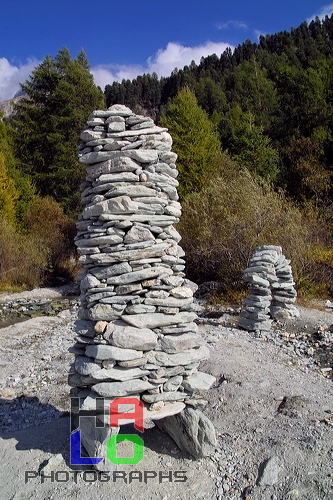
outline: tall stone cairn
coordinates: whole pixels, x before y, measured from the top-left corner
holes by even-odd
[[[290,261],[286,259],[282,252],[282,248],[278,246],[267,245],[256,248],[247,268],[244,272],[243,277],[244,281],[250,283],[249,297],[243,300],[243,308],[240,315],[239,326],[249,331],[262,330],[270,330],[272,326],[272,319],[282,320],[286,320],[299,317],[299,310],[293,305],[296,300],[297,294],[295,289]]]
[[[151,118],[135,114],[124,105],[113,105],[107,111],[97,110],[91,114],[80,137],[83,142],[79,147],[79,161],[86,165],[87,176],[82,188],[82,203],[84,207],[77,223],[76,245],[83,272],[81,276],[81,308],[76,328],[77,334],[75,371],[68,376],[73,395],[80,397],[81,409],[95,409],[96,397],[104,397],[107,411],[110,402],[117,397],[138,397],[144,404],[144,422],[160,420],[160,426],[177,413],[177,428],[182,417],[188,419],[193,407],[206,432],[200,437],[202,429],[197,423],[191,441],[199,440],[194,456],[201,456],[212,450],[215,444],[215,433],[211,422],[196,408],[197,392],[211,387],[216,378],[198,371],[199,362],[208,357],[209,352],[201,336],[197,334],[196,314],[193,309],[193,285],[184,276],[184,252],[178,244],[181,238],[174,226],[179,221],[181,210],[177,192],[176,154],[171,151],[172,139],[166,128],[156,126]],[[102,445],[115,430],[106,428],[102,437],[95,431],[93,423],[84,418],[87,438],[86,449],[101,452]],[[187,404],[193,405],[189,412],[185,410]],[[184,449],[180,436],[177,444]]]

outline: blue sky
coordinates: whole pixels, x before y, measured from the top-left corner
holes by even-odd
[[[107,83],[124,78],[134,78],[139,74],[156,72],[160,76],[168,76],[175,67],[180,68],[194,60],[198,63],[201,57],[214,53],[221,54],[227,46],[234,47],[248,39],[256,42],[260,34],[271,34],[298,26],[304,21],[309,21],[317,15],[321,18],[333,14],[333,3],[317,0],[173,0],[0,0],[0,101],[10,99],[19,89],[19,83],[26,80],[35,66],[41,62],[47,54],[53,56],[65,45],[74,58],[82,47],[87,55],[96,83],[103,88]]]

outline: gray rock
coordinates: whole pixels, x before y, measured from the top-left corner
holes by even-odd
[[[154,385],[148,382],[138,379],[128,381],[124,382],[103,382],[93,385],[91,389],[101,396],[110,397],[120,397],[125,396],[136,393],[140,393],[154,388]]]
[[[115,346],[99,344],[100,345],[89,345],[86,349],[86,355],[99,360],[105,360],[110,359],[118,361],[124,361],[135,360],[142,357],[143,353],[137,350],[126,349],[117,347]],[[96,368],[100,369],[100,365]],[[81,373],[84,374],[89,374],[87,373]]]
[[[133,226],[127,233],[125,237],[124,238],[124,243],[128,244],[133,243],[139,242],[140,241],[155,240],[154,236],[149,229],[143,227],[137,226]]]
[[[168,175],[171,177],[176,178],[178,175],[178,170],[174,168],[171,168],[168,164],[164,163],[157,163],[155,167],[156,172],[166,175]]]
[[[170,334],[177,334],[181,333],[192,332],[196,333],[198,330],[198,326],[195,322],[192,322],[188,323],[184,323],[183,325],[179,326],[170,326],[162,327],[159,329],[161,333],[165,334],[163,335]]]
[[[291,304],[284,305],[289,307],[285,307],[281,308],[282,307],[272,305],[270,309],[271,316],[276,319],[282,321],[300,317],[300,312],[296,307]]]
[[[100,302],[101,303],[112,304],[126,304],[129,302],[138,298],[138,296],[134,295],[127,295],[129,296],[123,295],[119,296],[115,295],[107,297],[101,299]]]
[[[95,337],[96,333],[94,329],[95,323],[94,321],[78,320],[76,320],[74,324],[75,332],[81,335],[89,337]]]
[[[132,267],[127,263],[129,262],[120,262],[122,263],[115,264],[111,266],[105,267],[98,267],[90,269],[89,272],[97,278],[102,279],[108,278],[109,277],[123,274],[128,273],[132,271]]]
[[[99,364],[95,362],[95,360],[90,357],[84,356],[78,356],[75,362],[75,368],[77,372],[81,375],[88,376],[93,376],[93,373],[99,371],[101,367],[100,366]],[[93,347],[95,346],[90,346]]]
[[[108,283],[116,285],[121,285],[143,280],[159,276],[165,274],[167,275],[173,273],[169,268],[160,266],[161,267],[152,267],[145,269],[128,273],[108,278]]]
[[[154,121],[151,119],[147,119],[146,121],[142,122],[140,122],[136,124],[131,127],[132,130],[136,130],[153,127],[154,125]]]
[[[147,298],[165,298],[169,296],[169,294],[166,290],[160,289],[156,290],[152,290],[146,293],[145,296]],[[160,281],[159,279],[158,281]]]
[[[184,366],[197,361],[201,361],[209,358],[209,349],[205,346],[201,346],[196,349],[190,349],[174,354],[168,354],[164,352],[152,351],[148,352],[147,357],[148,362],[156,364],[162,366]]]
[[[104,321],[111,321],[122,315],[123,311],[127,304],[119,305],[120,307],[119,309],[118,304],[106,304],[98,303],[92,307],[89,311],[89,319],[97,321],[103,320]]]
[[[132,327],[127,325],[123,327],[110,322],[104,334],[104,338],[108,340],[110,344],[112,344],[118,347],[132,349],[136,349],[141,351],[154,349],[157,344],[157,335],[151,330],[147,328],[141,328]]]
[[[239,321],[238,326],[245,329],[249,331],[254,331],[258,330],[267,331],[271,330],[272,326],[272,321],[268,320],[260,322],[253,320],[241,317]]]
[[[90,219],[93,217],[97,217],[104,213],[123,214],[129,214],[137,212],[138,208],[138,204],[131,200],[130,196],[121,196],[107,200],[99,202],[91,206],[85,208],[82,213],[82,217],[85,219]]]
[[[107,144],[101,148],[100,147],[96,147],[95,146],[94,151],[102,151],[100,150],[107,151],[119,151],[123,149],[130,142],[123,140],[125,141],[119,141],[112,139],[111,138],[112,143],[111,141],[109,144]]]
[[[253,274],[255,275],[249,274],[247,274],[243,276],[244,281],[252,283],[256,285],[265,286],[263,287],[268,287],[270,286],[270,282],[266,279],[260,277],[260,276]]]
[[[97,286],[101,285],[100,281],[94,276],[90,274],[87,274],[85,278],[82,281],[81,279],[80,286],[82,292],[83,292],[90,288],[99,287]]]
[[[172,152],[161,152],[159,155],[159,160],[168,164],[174,164],[177,160],[178,156],[176,153]]]
[[[181,401],[186,399],[187,395],[183,392],[177,391],[179,392],[167,392],[156,394],[146,394],[142,395],[142,399],[143,401],[151,404],[155,402],[162,401]]]
[[[125,156],[119,156],[119,154],[112,159],[107,160],[97,164],[91,165],[87,165],[86,168],[88,175],[89,180],[93,180],[97,179],[100,175],[105,174],[121,172],[133,172],[137,171],[138,167],[137,163],[131,159]],[[95,143],[103,143],[108,139],[100,139]]]
[[[118,157],[122,154],[124,155],[126,153],[119,151],[100,151],[96,152],[93,152],[87,153],[79,157],[79,162],[81,163],[88,164],[92,164],[114,159]],[[90,138],[93,139],[97,137],[95,137]]]
[[[269,314],[265,314],[264,312],[252,312],[247,309],[243,310],[240,315],[243,318],[247,318],[251,320],[258,321],[265,321],[270,319],[270,318]]]
[[[257,485],[262,486],[268,486],[276,484],[278,482],[279,478],[280,467],[278,457],[274,456],[263,462],[260,466],[258,474]]]
[[[125,122],[117,121],[112,121],[108,123],[108,132],[112,132],[110,133],[117,132],[121,132],[125,130]]]
[[[194,321],[197,317],[196,313],[190,312],[181,312],[174,315],[170,315],[159,313],[146,314],[124,315],[120,318],[131,325],[140,328],[145,328],[143,327],[152,328],[161,327],[180,323],[189,323]]]
[[[118,365],[122,367],[128,367],[126,368],[141,366],[147,363],[147,360],[144,356],[143,358],[133,359],[135,360],[123,361],[118,361]]]
[[[178,390],[183,381],[183,377],[179,375],[172,377],[164,384],[163,389],[166,392],[173,392]]]
[[[165,298],[149,298],[145,299],[144,303],[148,305],[162,306],[167,307],[174,307],[183,308],[185,309],[193,303],[193,297],[189,298],[182,298],[169,297]]]
[[[81,133],[80,138],[80,139],[87,142],[93,140],[101,138],[103,134],[101,131],[87,130],[85,130]]]
[[[148,187],[144,185],[134,185],[126,184],[128,185],[122,184],[124,185],[119,185],[113,186],[107,191],[106,196],[112,198],[125,195],[131,198],[149,197],[153,198],[151,202],[152,204],[155,200],[156,195],[157,197],[157,192],[155,189]]]
[[[96,427],[96,417],[92,416],[86,416],[80,419],[81,443],[86,450],[89,457],[103,457],[103,461],[93,466],[99,471],[112,471],[117,470],[117,465],[113,464],[108,459],[106,455],[107,445],[108,440],[114,435],[117,435],[119,431],[119,427],[112,427],[108,426],[102,427]]]
[[[117,115],[113,116],[111,115],[106,119],[104,123],[107,125],[110,123],[124,123],[125,125],[125,118],[123,116]]]
[[[68,375],[68,385],[71,387],[86,387],[91,385],[95,383],[96,381],[93,377],[80,375],[77,373],[73,373]]]
[[[138,378],[140,378],[149,374],[149,370],[143,370],[139,368],[115,367],[116,368],[105,369],[101,369],[98,371],[94,372],[94,377],[95,381],[103,381],[108,380],[125,381],[132,380]]]
[[[180,352],[185,350],[194,348],[205,344],[204,339],[199,335],[192,333],[185,333],[181,334],[174,334],[168,335],[163,338],[160,343],[162,350],[169,354]]]
[[[100,192],[101,190],[106,191],[114,184],[111,183],[126,182],[135,182],[139,181],[139,177],[132,172],[119,172],[115,173],[101,174],[96,180],[96,185],[93,189],[93,193]]]
[[[182,299],[189,298],[193,296],[193,292],[192,291],[189,287],[183,286],[179,286],[170,290],[170,294],[178,299]]]
[[[111,291],[102,291],[104,292],[94,293],[87,293],[85,299],[87,303],[88,306],[107,297],[111,297],[115,295],[115,292]]]
[[[215,377],[206,373],[198,371],[194,373],[188,377],[184,379],[183,383],[183,387],[190,392],[199,391],[209,390],[216,381]]]
[[[88,120],[90,120],[96,117],[103,118],[107,118],[111,116],[119,116],[128,117],[132,115],[134,115],[133,114],[132,110],[124,105],[119,104],[115,104],[110,107],[106,111],[102,110],[98,110],[94,111],[89,115]]]
[[[214,451],[217,445],[214,427],[212,423],[199,409],[187,407],[184,410],[176,415],[160,420],[156,421],[156,425],[162,430],[170,435],[180,449],[196,459],[211,455]]]
[[[88,119],[87,125],[94,127],[98,125],[104,125],[105,123],[105,119],[94,117],[96,118],[91,118],[91,120]]]
[[[135,314],[154,313],[156,309],[156,308],[157,307],[143,304],[139,304],[137,305],[133,305],[129,306],[125,309],[125,313],[131,315],[131,314]]]
[[[131,158],[141,163],[152,163],[157,161],[158,159],[158,152],[154,150],[131,150],[126,152],[129,156]]]
[[[104,265],[115,263],[120,261],[133,260],[137,260],[162,256],[167,248],[170,246],[168,243],[155,243],[151,247],[137,250],[128,250],[120,251],[110,254],[97,254],[91,257],[93,262],[97,264]]]
[[[293,304],[296,300],[296,296],[292,297],[284,296],[279,294],[274,294],[274,301],[283,304]]]
[[[112,245],[122,242],[122,238],[120,236],[116,235],[107,235],[103,236],[94,238],[85,238],[74,241],[76,245],[82,247],[87,247],[85,246],[91,247],[95,246]]]
[[[269,307],[270,303],[269,297],[265,296],[258,296],[260,295],[255,296],[251,294],[249,298],[244,299],[243,302],[246,306],[255,307],[260,307],[263,309]]]
[[[108,137],[117,138],[130,137],[134,137],[141,136],[142,134],[142,130],[138,129],[139,130],[136,130],[132,128],[131,130],[127,130],[123,132],[118,132],[110,134],[108,134]],[[165,128],[160,127],[156,126],[154,126],[149,128],[145,128],[144,133],[147,134],[156,134],[161,132],[165,132],[168,130]],[[152,162],[155,161],[159,158],[157,156],[155,159],[150,161]],[[142,150],[145,152],[151,152],[151,150]],[[137,160],[140,161],[142,160]],[[146,162],[141,162],[144,163]]]
[[[115,290],[118,295],[126,295],[131,293],[134,292],[142,290],[142,285],[139,283],[135,283],[133,284],[123,285],[117,286]],[[126,271],[124,273],[129,272],[133,269],[130,269]]]

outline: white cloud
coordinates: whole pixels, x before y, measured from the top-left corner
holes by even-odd
[[[222,23],[217,24],[217,28],[220,29],[226,29],[231,28],[240,29],[244,29],[248,30],[249,28],[243,21],[235,20],[229,20],[229,21]]]
[[[26,63],[18,66],[11,64],[6,58],[2,57],[0,60],[0,101],[8,100],[12,98],[19,89],[20,91],[20,83],[25,83],[32,71],[39,63],[38,60],[28,59]]]
[[[176,67],[180,69],[190,64],[193,59],[198,65],[201,58],[215,53],[219,56],[228,47],[235,48],[229,44],[222,42],[214,42],[208,41],[203,45],[192,47],[187,47],[174,42],[169,42],[165,49],[159,49],[155,56],[148,58],[146,66],[142,66],[128,65],[129,66],[111,64],[107,65],[100,65],[92,68],[92,73],[94,77],[95,83],[104,89],[105,85],[117,81],[121,82],[123,78],[131,80],[139,75],[156,72],[159,77],[164,76],[169,76]]]
[[[259,30],[254,30],[254,33],[257,39],[259,40],[260,38],[260,36],[266,36],[267,33],[264,32]]]
[[[156,72],[159,77],[164,76],[169,76],[176,67],[180,69],[190,64],[193,59],[199,65],[201,57],[206,57],[215,53],[219,56],[228,47],[235,48],[228,43],[207,41],[205,44],[193,47],[187,47],[175,42],[169,42],[165,49],[159,49],[155,56],[149,57],[145,66],[137,65],[125,65],[105,64],[96,66],[92,68],[91,73],[93,74],[95,83],[104,90],[105,85],[112,84],[115,80],[120,82],[124,79],[133,79],[140,75]],[[19,83],[24,83],[31,73],[35,66],[40,65],[39,61],[30,59],[23,65],[13,65],[5,58],[0,58],[0,101],[11,99],[20,88]]]
[[[326,15],[330,17],[333,13],[333,4],[329,4],[329,5],[324,6],[317,12],[307,19],[308,24],[309,23],[313,20],[314,20],[317,15],[319,18],[320,19],[324,19]]]
[[[137,76],[149,72],[144,67],[140,66],[105,64],[107,65],[98,65],[91,69],[94,79],[96,85],[100,86],[103,90],[106,85],[116,81],[120,82],[124,79],[128,79],[132,80]]]

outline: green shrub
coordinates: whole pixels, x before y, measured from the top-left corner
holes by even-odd
[[[18,193],[15,187],[14,181],[10,177],[6,168],[5,163],[5,159],[3,154],[0,150],[0,217],[5,218],[12,223],[15,223],[16,219],[16,212],[15,208],[17,197],[18,199]]]
[[[31,235],[22,234],[13,226],[4,219],[0,220],[0,289],[14,288],[21,289],[31,289],[41,285],[45,276],[48,260],[48,253],[46,248],[40,246],[39,241]]]
[[[39,242],[41,248],[46,250],[48,257],[48,279],[52,281],[53,277],[63,277],[73,279],[78,272],[74,242],[75,230],[75,222],[65,214],[60,206],[52,197],[47,196],[43,198],[37,197],[27,212],[25,218],[25,222],[30,235]]]
[[[234,171],[234,175],[227,177],[217,177],[211,180],[201,192],[189,195],[183,202],[183,214],[178,229],[183,238],[181,243],[186,253],[187,268],[188,276],[198,282],[217,280],[223,283],[227,292],[243,289],[242,274],[256,246],[263,245],[280,245],[286,257],[291,259],[295,277],[304,275],[311,247],[309,232],[303,213],[280,192],[276,192],[267,184],[253,179],[248,171]]]

